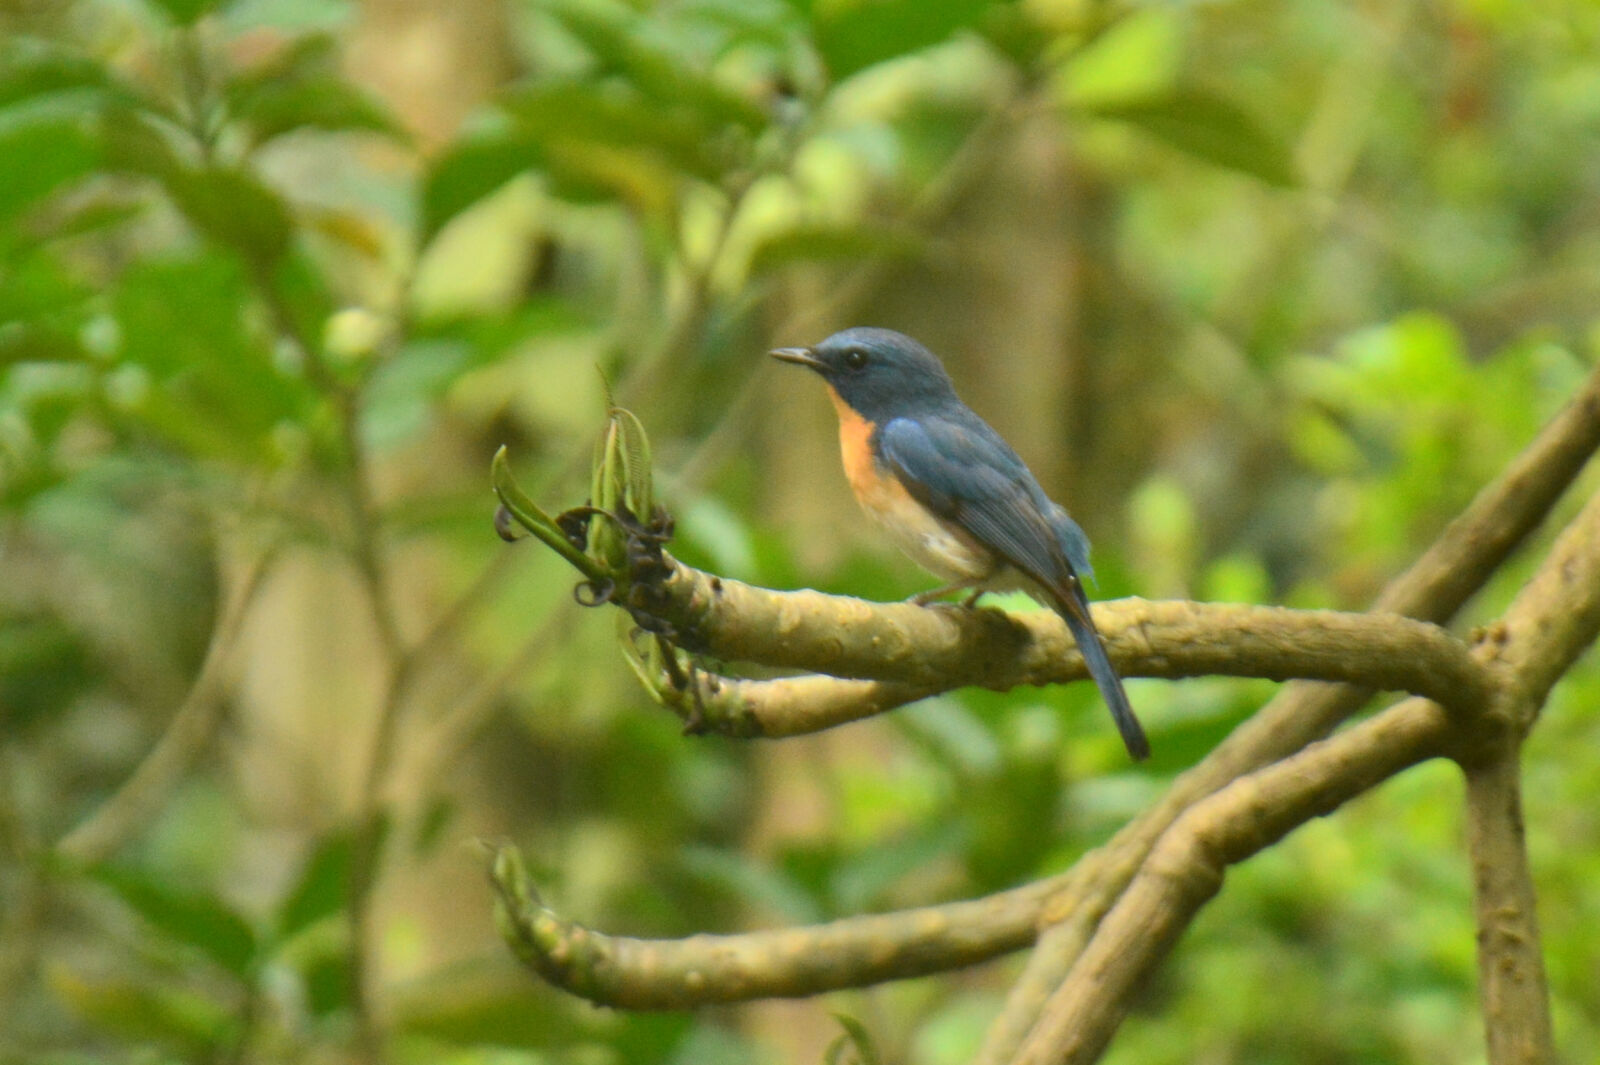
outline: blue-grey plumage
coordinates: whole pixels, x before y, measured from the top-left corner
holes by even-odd
[[[826,381],[840,416],[841,449],[851,488],[867,513],[884,525],[917,563],[958,586],[984,588],[1020,586],[1057,611],[1069,628],[1133,758],[1142,759],[1150,753],[1148,744],[1092,620],[1079,575],[1091,575],[1088,538],[1059,505],[1050,500],[1020,457],[994,429],[961,402],[939,360],[915,340],[887,329],[856,328],[838,333],[812,348],[779,349],[774,356],[815,369]]]

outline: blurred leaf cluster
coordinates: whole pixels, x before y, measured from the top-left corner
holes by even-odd
[[[740,579],[889,598],[926,586],[859,526],[835,469],[825,401],[761,356],[851,324],[888,324],[922,337],[1097,540],[1098,592],[1360,607],[1510,458],[1589,370],[1600,333],[1600,14],[1586,3],[1184,4],[1072,0],[497,0],[409,5],[410,35],[385,35],[381,5],[322,0],[91,0],[0,9],[0,1017],[0,1061],[419,1061],[473,1062],[965,1060],[1005,990],[1012,966],[835,997],[796,1022],[762,1007],[697,1016],[601,1014],[528,982],[494,937],[476,837],[514,838],[555,906],[606,930],[659,936],[821,919],[990,891],[1063,868],[1152,798],[1271,692],[1259,682],[1131,683],[1158,755],[1127,769],[1088,689],[954,694],[832,736],[753,749],[683,736],[632,682],[610,625],[572,605],[572,572],[556,557],[493,537],[487,462],[505,443],[542,506],[582,503],[588,460],[613,398],[645,421],[678,557]],[[1241,869],[1128,1023],[1111,1061],[1469,1061],[1477,1047],[1468,881],[1456,838],[1457,787],[1443,770],[1414,773]],[[1600,1041],[1594,980],[1596,675],[1570,679],[1530,748],[1529,814],[1561,1036],[1575,1061]],[[377,87],[410,80],[440,92],[489,52],[438,30],[475,17],[493,27],[516,72],[436,146]],[[179,732],[174,714],[208,670],[220,675],[204,730]],[[102,846],[81,833],[132,788],[146,805]],[[1513,566],[1474,609],[1492,617],[1526,569]],[[179,772],[150,769],[165,744],[180,750]]]

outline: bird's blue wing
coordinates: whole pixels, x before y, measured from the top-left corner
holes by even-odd
[[[1048,515],[1058,541],[1072,566],[1080,576],[1093,578],[1093,569],[1089,562],[1090,544],[1086,535],[1060,505],[1049,500]]]
[[[1087,537],[1059,506],[1049,500],[1015,452],[978,416],[891,420],[877,430],[877,452],[915,499],[941,517],[952,521],[1040,585],[1054,598],[1056,609],[1069,628],[1085,660],[1086,667],[1105,699],[1129,752],[1137,760],[1149,755],[1148,743],[1094,624],[1078,573],[1089,573]]]
[[[990,427],[974,416],[969,421],[950,418],[895,418],[878,428],[877,453],[916,499],[942,518],[950,520],[1035,580],[1054,586],[1069,577],[1080,561],[1087,563],[1087,541],[1062,510],[1049,501],[1019,457]]]

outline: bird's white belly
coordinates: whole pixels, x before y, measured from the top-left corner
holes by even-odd
[[[994,556],[962,530],[939,519],[911,497],[891,474],[882,477],[865,493],[857,491],[866,512],[879,523],[903,551],[925,569],[947,581],[978,581],[994,575],[997,568]]]

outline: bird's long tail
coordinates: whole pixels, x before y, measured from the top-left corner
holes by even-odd
[[[1147,738],[1129,702],[1121,680],[1108,658],[1103,642],[1090,616],[1087,600],[1074,576],[1065,582],[1068,586],[1059,590],[1052,589],[1058,612],[1069,628],[1085,661],[1086,666],[1106,702],[1127,749],[1132,759],[1143,760],[1149,756],[1150,748]]]

